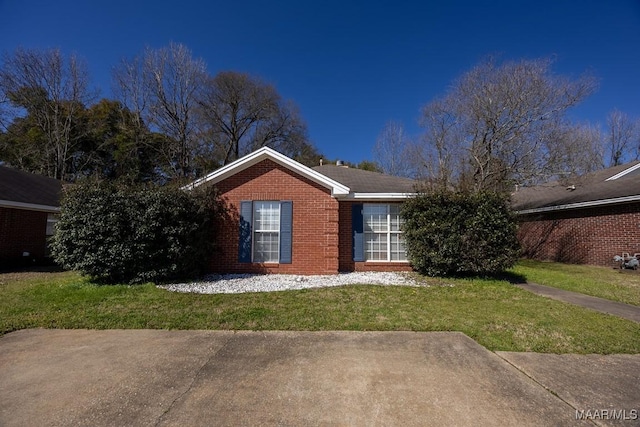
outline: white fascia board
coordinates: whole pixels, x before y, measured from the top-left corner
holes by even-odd
[[[417,195],[417,193],[354,193],[347,198],[350,199],[364,201],[394,201],[405,200],[409,198],[413,197]]]
[[[58,213],[61,208],[52,206],[35,204],[4,200],[0,200],[0,207],[19,209],[44,212],[53,213]]]
[[[605,180],[605,181],[609,181],[618,179],[624,176],[629,173],[634,171],[640,168],[640,163],[639,163],[635,165]]]
[[[203,184],[208,183],[214,184],[232,176],[264,160],[269,159],[327,188],[331,189],[332,196],[337,197],[348,195],[350,191],[349,187],[331,179],[324,175],[268,147],[263,147],[235,161],[181,188],[187,190],[191,190]]]
[[[516,211],[516,214],[520,215],[558,211],[593,207],[617,204],[636,202],[640,201],[640,195],[635,195],[633,196],[629,196],[617,198],[575,203],[571,204],[553,206],[521,210],[522,211]]]

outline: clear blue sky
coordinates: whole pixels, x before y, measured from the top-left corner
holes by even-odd
[[[501,54],[506,60],[555,56],[554,72],[575,77],[588,70],[600,79],[600,90],[572,113],[573,119],[603,125],[609,112],[616,107],[633,117],[640,117],[640,0],[626,0],[448,1],[277,1],[162,1],[0,0],[0,51],[12,51],[16,48],[59,48],[66,53],[75,53],[87,60],[93,84],[104,97],[111,97],[111,69],[124,57],[133,57],[146,47],[159,48],[172,41],[186,44],[196,56],[204,59],[212,75],[224,69],[252,73],[273,84],[283,97],[295,101],[308,125],[311,140],[326,157],[356,162],[372,158],[372,148],[379,133],[388,120],[401,121],[411,135],[419,135],[418,119],[421,106],[444,93],[453,80],[489,54]]]

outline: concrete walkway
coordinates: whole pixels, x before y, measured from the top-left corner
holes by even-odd
[[[491,352],[459,332],[255,332],[118,330],[98,331],[76,330],[23,330],[0,337],[0,425],[4,427],[23,426],[202,426],[256,425],[443,426],[639,425],[640,400],[640,355],[549,355],[530,353]]]
[[[521,288],[540,295],[572,304],[620,317],[640,323],[640,307],[591,296],[533,283],[515,284]]]

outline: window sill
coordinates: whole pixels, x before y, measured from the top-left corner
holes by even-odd
[[[388,261],[384,261],[377,260],[373,261],[364,261],[365,264],[409,264],[409,261],[406,260],[402,261],[396,260]]]

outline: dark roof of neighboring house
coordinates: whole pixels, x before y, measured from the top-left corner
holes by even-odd
[[[556,210],[581,208],[608,204],[640,201],[640,161],[630,163],[595,172],[567,182],[553,182],[535,187],[523,188],[512,194],[512,207],[521,213],[530,213]]]
[[[60,198],[62,187],[62,183],[58,180],[39,175],[26,172],[4,166],[0,166],[0,206],[22,207],[26,209],[50,208],[58,208],[60,204]]]
[[[312,169],[350,188],[351,192],[358,193],[412,193],[416,192],[416,181],[410,179],[387,175],[375,172],[341,166],[331,165],[314,166]]]

